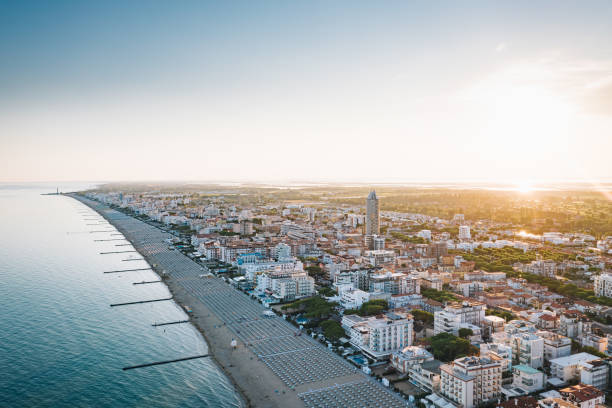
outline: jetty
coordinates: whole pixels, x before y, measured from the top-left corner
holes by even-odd
[[[157,299],[138,301],[126,302],[122,303],[110,304],[110,307],[114,307],[121,306],[139,304],[149,303],[156,302],[172,300],[174,298],[171,297],[167,298]]]
[[[199,355],[195,356],[187,357],[171,360],[162,361],[156,362],[137,365],[124,367],[121,369],[124,371],[130,370],[132,369],[148,367],[152,366],[165,364],[183,361],[195,359],[204,358],[210,356],[207,354],[202,354],[204,355]]]
[[[94,242],[98,242],[115,241],[127,241],[127,239],[100,239],[98,240],[94,240]]]
[[[154,327],[170,325],[186,323],[189,323],[189,320],[182,320],[180,321],[169,322],[163,323],[155,323],[151,325]]]
[[[129,272],[138,271],[151,270],[153,269],[149,267],[147,268],[128,269],[122,270],[118,270],[108,271],[102,272],[105,274],[116,273]]]
[[[138,282],[134,282],[133,285],[148,284],[164,282],[161,280],[157,280],[155,281],[146,281]]]

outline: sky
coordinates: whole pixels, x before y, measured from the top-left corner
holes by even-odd
[[[226,1],[8,1],[0,0],[0,182],[97,180],[102,181],[181,180],[402,182],[407,181],[466,181],[515,182],[612,180],[612,1],[467,1]]]

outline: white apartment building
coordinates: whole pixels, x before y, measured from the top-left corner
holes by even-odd
[[[275,270],[264,272],[256,276],[257,285],[256,290],[262,293],[267,293],[280,300],[291,300],[303,297],[311,296],[315,293],[314,282],[313,278],[303,271],[287,271]]]
[[[537,331],[533,325],[527,322],[519,320],[512,320],[506,325],[503,332],[492,333],[492,338],[494,343],[500,343],[512,347],[513,351],[513,364],[517,364],[527,365],[533,368],[540,368],[543,366],[544,354],[544,339],[536,334]]]
[[[594,277],[594,291],[596,296],[605,297],[612,297],[612,274],[607,273],[603,273]]]
[[[395,263],[396,253],[391,250],[369,250],[371,251],[366,251],[364,257],[366,261],[374,267],[389,264],[393,265]]]
[[[424,239],[431,240],[432,235],[430,230],[422,230],[417,233],[418,238],[419,237],[420,237]]]
[[[408,376],[411,382],[426,392],[439,392],[440,388],[441,374],[440,366],[443,364],[437,360],[429,360],[419,364],[409,366],[408,371]]]
[[[549,361],[558,358],[568,356],[571,354],[571,340],[567,337],[554,333],[546,331],[541,331],[537,334],[544,339],[544,357],[545,361]]]
[[[478,357],[464,357],[454,361],[453,363],[440,366],[441,374],[440,393],[447,398],[459,404],[464,408],[472,408],[482,403],[493,400],[498,399],[501,393],[501,368],[500,364],[484,358]]]
[[[407,346],[400,350],[393,352],[390,359],[392,366],[402,373],[407,373],[410,366],[419,365],[426,361],[429,361],[434,359],[433,355],[424,348],[416,346]]]
[[[365,302],[369,301],[370,297],[370,293],[358,289],[354,289],[350,288],[352,289],[342,291],[341,296],[341,304],[344,308],[349,309],[355,309],[360,307]]]
[[[486,306],[484,303],[473,301],[465,301],[461,303],[458,302],[447,305],[442,311],[435,312],[434,317],[434,335],[444,332],[457,335],[459,328],[471,328],[475,334],[480,331],[480,327],[484,322]]]
[[[350,341],[352,345],[360,349],[366,355],[376,360],[383,360],[387,358],[394,352],[412,345],[413,337],[413,317],[409,313],[391,312],[384,315],[382,318],[378,317],[360,318],[344,316],[342,320],[342,324],[345,329],[349,328]]]
[[[488,359],[494,362],[499,362],[503,373],[512,369],[513,356],[512,355],[512,347],[503,344],[495,343],[484,343],[479,345],[480,351],[480,356]]]
[[[513,387],[521,388],[528,393],[536,392],[544,388],[545,376],[543,372],[529,366],[521,365],[513,366]]]
[[[608,348],[608,338],[589,333],[590,334],[584,334],[578,338],[580,342],[584,347],[593,347],[598,351],[602,353],[606,353]]]
[[[471,239],[471,234],[470,227],[464,225],[459,227],[458,238],[461,240],[467,240]]]
[[[585,333],[591,333],[591,323],[590,319],[584,317],[579,313],[577,313],[568,311],[561,314],[559,320],[559,332],[564,335],[572,339],[576,339],[576,338],[581,336]]]
[[[606,389],[608,385],[609,373],[610,367],[606,361],[599,359],[588,361],[581,363],[580,378],[580,383],[591,385],[600,389]]]
[[[563,381],[568,382],[571,380],[580,378],[581,364],[589,361],[598,360],[599,357],[583,352],[551,360],[550,365],[551,376],[558,378]]]
[[[278,261],[280,261],[292,259],[291,248],[290,246],[284,243],[279,243],[274,247],[273,252],[273,257]]]
[[[395,273],[387,271],[389,272],[374,274],[369,277],[369,292],[380,292],[389,293],[394,295],[401,294],[416,294],[420,293],[420,286],[419,279],[416,277],[402,273]]]

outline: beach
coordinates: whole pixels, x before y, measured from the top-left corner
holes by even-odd
[[[308,336],[297,336],[297,329],[279,316],[264,318],[262,305],[215,276],[204,276],[206,270],[194,261],[178,251],[169,249],[166,240],[173,236],[157,228],[113,209],[101,203],[74,194],[70,195],[95,210],[124,235],[164,281],[178,304],[191,310],[191,321],[207,341],[210,355],[227,375],[243,398],[246,406],[261,407],[303,407],[309,398],[326,400],[330,398],[339,406],[352,406],[360,392],[366,395],[374,401],[388,401],[390,406],[405,406],[405,401],[364,374],[358,369]],[[238,341],[235,350],[231,345],[232,340]]]

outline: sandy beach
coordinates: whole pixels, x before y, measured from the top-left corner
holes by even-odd
[[[304,407],[303,402],[299,399],[296,391],[289,388],[250,350],[232,332],[204,303],[189,294],[181,284],[181,279],[172,277],[171,274],[165,274],[164,281],[173,295],[175,302],[182,306],[188,306],[193,310],[190,320],[203,336],[207,342],[210,356],[226,374],[241,395],[246,407]],[[100,211],[89,201],[73,194],[72,197],[84,203],[97,212],[123,234],[126,238],[151,266],[160,277],[162,273],[155,260],[150,258],[140,245],[138,239],[123,228],[121,222],[107,216],[104,211]],[[238,340],[238,346],[235,350],[231,346],[232,339]],[[214,276],[209,279],[219,279]]]
[[[101,215],[129,240],[134,247],[164,281],[178,304],[191,309],[191,321],[207,341],[210,355],[232,382],[243,398],[245,406],[260,407],[290,407],[318,406],[322,403],[345,407],[364,402],[360,398],[366,398],[372,403],[393,406],[406,406],[406,402],[399,396],[381,385],[339,356],[308,336],[298,336],[297,329],[280,317],[265,317],[263,306],[214,275],[205,276],[205,268],[178,251],[169,248],[165,240],[172,236],[158,228],[102,204],[77,195],[71,196],[87,205]],[[238,341],[235,350],[231,345],[232,340]],[[313,400],[307,405],[304,400]]]

